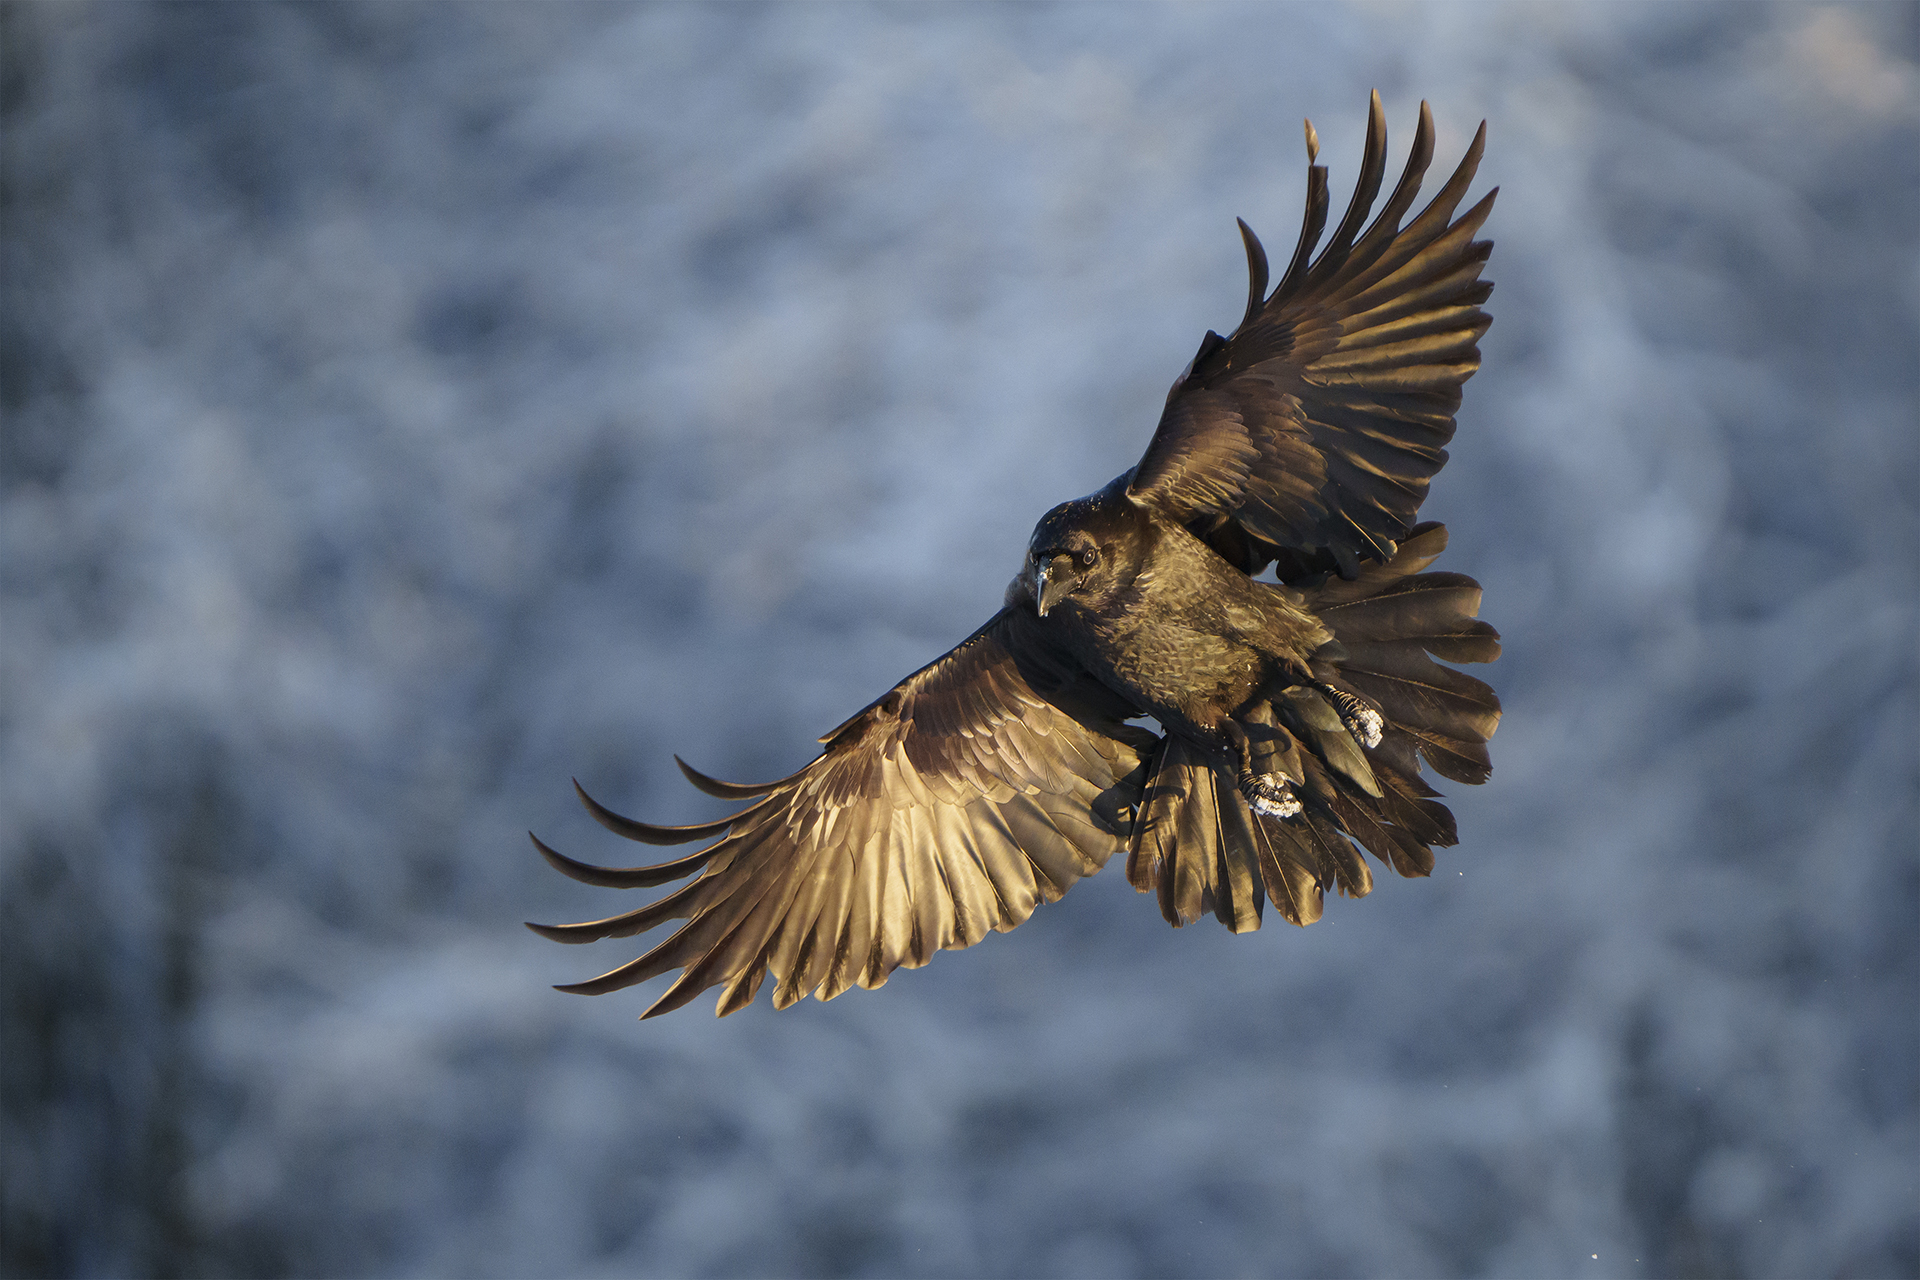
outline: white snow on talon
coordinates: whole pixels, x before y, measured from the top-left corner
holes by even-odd
[[[1255,812],[1265,816],[1280,818],[1291,818],[1301,813],[1304,808],[1285,779],[1270,776],[1256,779],[1250,786],[1244,789],[1251,806]]]
[[[1318,688],[1336,708],[1349,734],[1368,749],[1378,747],[1382,739],[1385,721],[1380,712],[1349,693],[1326,684],[1318,684]]]

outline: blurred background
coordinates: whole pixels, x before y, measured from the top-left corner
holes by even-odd
[[[7,1275],[1886,1276],[1920,1274],[1920,897],[1916,567],[1920,562],[1920,10],[1911,4],[1158,6],[71,5],[4,8],[4,491],[0,498],[0,974],[4,974],[4,1270]],[[1396,173],[1423,96],[1434,105],[1443,175],[1487,118],[1494,326],[1430,502],[1509,647],[1489,676],[1507,704],[1490,786],[1447,786],[1463,835],[1428,882],[1390,879],[1307,930],[1170,929],[1113,867],[1010,934],[830,1004],[634,1020],[663,984],[589,1001],[549,990],[637,955],[634,942],[555,948],[519,925],[609,915],[635,899],[562,880],[533,856],[525,829],[592,862],[649,861],[578,811],[569,776],[621,811],[676,822],[725,812],[678,779],[671,751],[724,778],[775,777],[812,758],[814,739],[992,614],[1038,514],[1130,466],[1205,328],[1230,329],[1245,299],[1239,214],[1283,257],[1298,230],[1309,114],[1343,208],[1373,87],[1386,101]]]

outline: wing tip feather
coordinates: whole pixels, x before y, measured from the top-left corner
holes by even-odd
[[[672,757],[687,780],[700,791],[717,798],[731,800],[750,800],[767,794],[780,786],[780,781],[758,784],[725,782],[699,771],[676,754]]]
[[[604,827],[618,835],[637,842],[660,845],[680,844],[722,835],[748,813],[752,812],[752,808],[712,822],[679,826],[668,826],[646,823],[624,816],[602,805],[586,793],[576,777],[572,781],[578,797],[594,819]]]

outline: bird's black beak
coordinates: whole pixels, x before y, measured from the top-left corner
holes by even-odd
[[[1037,611],[1040,617],[1045,617],[1051,608],[1074,589],[1075,582],[1070,559],[1064,556],[1056,556],[1050,560],[1036,565],[1033,585]]]

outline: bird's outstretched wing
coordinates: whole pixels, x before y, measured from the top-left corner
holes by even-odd
[[[718,837],[697,854],[653,866],[611,870],[579,863],[533,841],[555,868],[585,883],[646,888],[700,873],[689,885],[635,911],[592,923],[528,927],[562,943],[631,936],[673,919],[688,922],[646,954],[600,977],[559,989],[591,995],[616,990],[679,968],[682,974],[643,1016],[675,1010],[709,987],[725,984],[716,1010],[723,1016],[749,1003],[769,973],[776,977],[775,1005],[783,1008],[811,992],[826,1001],[854,984],[877,988],[898,966],[917,967],[942,948],[958,949],[1023,922],[1039,902],[1054,900],[1125,845],[1155,735],[1124,720],[1137,713],[1046,640],[1032,611],[1009,607],[943,657],[914,674],[824,739],[824,754],[789,778],[762,786],[719,783],[681,764],[692,782],[714,795],[755,802],[726,820],[688,827],[657,827],[615,815],[580,793],[594,817],[619,835],[659,845]]]
[[[1190,527],[1250,574],[1275,561],[1282,580],[1334,568],[1351,579],[1360,560],[1385,561],[1409,530],[1432,477],[1444,464],[1464,381],[1479,367],[1478,339],[1490,322],[1480,307],[1493,286],[1479,278],[1492,244],[1472,240],[1494,203],[1494,191],[1453,221],[1483,153],[1484,123],[1456,172],[1424,211],[1402,228],[1434,152],[1432,116],[1424,101],[1406,172],[1378,215],[1362,234],[1385,170],[1386,128],[1378,94],[1373,95],[1361,177],[1345,216],[1318,257],[1313,257],[1327,214],[1326,169],[1312,163],[1318,143],[1308,125],[1310,169],[1305,225],[1291,263],[1270,296],[1265,251],[1244,221],[1240,224],[1249,261],[1250,287],[1246,317],[1229,339],[1209,331],[1191,365],[1171,389],[1163,417],[1129,484],[1133,498]]]

